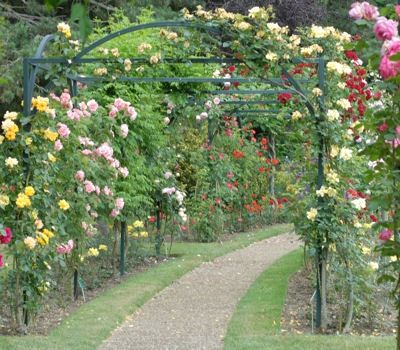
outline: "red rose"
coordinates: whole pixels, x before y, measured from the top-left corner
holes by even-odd
[[[292,94],[287,92],[286,93],[282,93],[277,96],[278,101],[283,104],[285,104],[290,101],[291,97],[292,99]]]
[[[7,228],[4,228],[4,233],[2,234],[0,234],[0,244],[7,244],[11,242],[13,236],[12,235],[12,231],[9,227],[5,227]]]
[[[3,267],[4,265],[3,257],[0,253],[0,267]]]

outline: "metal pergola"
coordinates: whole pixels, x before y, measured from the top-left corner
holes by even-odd
[[[256,89],[239,89],[199,91],[203,94],[214,95],[256,97],[255,99],[243,100],[224,100],[220,103],[230,108],[230,113],[237,116],[250,115],[261,117],[279,111],[275,109],[263,109],[259,106],[269,107],[277,102],[270,97],[281,93],[288,92],[299,96],[317,125],[321,122],[321,115],[325,112],[324,99],[325,93],[318,98],[319,110],[315,110],[308,98],[309,92],[303,85],[309,83],[313,84],[324,92],[326,91],[325,76],[325,60],[321,58],[306,59],[302,58],[292,59],[292,65],[304,62],[316,64],[317,72],[316,79],[312,80],[301,79],[297,80],[282,66],[282,74],[286,79],[254,77],[246,78],[241,77],[229,78],[191,77],[139,77],[119,76],[111,78],[68,73],[63,77],[67,79],[73,97],[79,94],[78,83],[93,84],[91,83],[123,82],[129,84],[164,83],[190,84],[209,83],[217,85],[225,83],[257,84],[271,86],[276,88]],[[36,111],[31,111],[31,101],[35,90],[38,86],[36,80],[39,70],[49,70],[50,67],[55,66],[71,69],[89,64],[117,62],[117,58],[107,58],[87,57],[94,50],[109,41],[127,34],[147,29],[174,28],[182,29],[187,28],[208,33],[222,39],[223,34],[218,26],[214,24],[205,25],[184,21],[163,21],[136,25],[110,34],[96,41],[84,48],[70,60],[64,57],[44,57],[45,50],[56,37],[55,35],[48,35],[43,38],[34,56],[23,59],[23,101],[24,127],[29,128],[30,121]],[[181,58],[167,57],[162,59],[163,64],[189,63],[194,64],[237,64],[244,63],[239,59],[230,57],[225,53],[221,53],[221,57],[189,57]],[[323,185],[323,158],[324,142],[323,135],[318,132],[318,150],[317,189]],[[124,274],[125,265],[124,261],[125,239],[127,223],[121,221],[121,250],[120,273]],[[320,326],[321,316],[321,297],[319,280],[317,278],[317,311],[316,324]],[[126,57],[133,63],[149,63],[145,58],[131,57]],[[77,287],[78,275],[76,270],[74,277],[74,292],[77,297]],[[157,222],[157,230],[160,231],[160,217],[158,209]],[[321,268],[320,256],[317,256],[317,266]],[[50,85],[41,88],[47,90],[51,89]]]

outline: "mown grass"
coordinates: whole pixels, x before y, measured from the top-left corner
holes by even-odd
[[[295,272],[302,266],[303,258],[302,248],[291,253],[281,258],[259,276],[239,303],[230,323],[225,341],[225,350],[298,350],[371,350],[375,349],[384,350],[395,349],[395,337],[334,336],[312,335],[280,335],[280,320],[289,278]]]
[[[47,336],[28,336],[24,337],[8,336],[0,336],[0,349],[26,349],[35,350],[44,349],[48,350],[89,349],[95,349],[110,335],[112,331],[122,323],[128,315],[132,313],[158,292],[178,278],[203,262],[208,261],[232,251],[247,246],[253,242],[287,232],[292,229],[292,225],[276,225],[263,230],[234,236],[231,240],[220,243],[174,243],[171,254],[175,254],[179,257],[159,265],[139,274],[129,277],[117,286],[107,291],[97,298],[85,304],[75,311]]]

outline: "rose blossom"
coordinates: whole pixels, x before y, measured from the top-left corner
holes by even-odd
[[[113,104],[118,111],[121,111],[127,108],[127,102],[126,102],[122,99],[121,98],[117,98],[116,100],[115,98],[114,104]]]
[[[372,5],[367,2],[356,2],[351,5],[351,8],[349,12],[349,16],[354,20],[358,20],[363,18],[367,20],[374,20],[378,17],[379,13],[377,7],[376,7]]]
[[[64,90],[64,91],[60,96],[60,100],[59,98],[62,107],[68,109],[72,109],[72,104],[71,97],[68,91],[69,90]]]
[[[68,138],[70,134],[70,130],[67,125],[66,125],[62,123],[58,123],[57,125],[58,129],[58,132],[60,136],[64,138]]]
[[[57,151],[61,151],[59,150],[63,149],[63,145],[61,141],[60,140],[56,140],[54,144],[54,149]]]
[[[74,246],[73,240],[69,240],[66,244],[62,244],[57,247],[56,250],[58,254],[67,254],[71,253],[72,250]]]
[[[118,112],[118,109],[116,107],[112,106],[109,112],[109,117],[114,118],[115,118]]]
[[[131,121],[134,121],[137,117],[137,113],[134,107],[130,106],[128,108],[127,106],[126,112],[127,116],[129,116]]]
[[[110,217],[114,217],[118,216],[120,212],[116,209],[113,209],[110,214]]]
[[[4,230],[4,235],[2,234],[0,234],[0,244],[7,244],[11,242],[12,238],[13,237],[11,228],[7,227],[5,227]]]
[[[112,196],[113,194],[113,192],[111,190],[108,186],[105,186],[103,189],[103,193],[107,196]]]
[[[376,38],[381,41],[390,40],[394,37],[398,35],[398,22],[391,20],[388,19],[384,17],[379,17],[376,22],[374,26],[374,30]]]
[[[164,178],[168,180],[168,179],[172,177],[173,175],[171,171],[166,171],[164,174]]]
[[[90,112],[92,112],[92,113],[97,111],[98,107],[98,103],[93,99],[92,99],[87,102],[87,106]]]
[[[391,238],[393,234],[393,231],[389,229],[386,228],[384,229],[380,232],[379,237],[380,240],[385,242]]]
[[[390,58],[393,55],[400,52],[400,40],[395,39],[385,43],[383,47],[383,56],[380,63],[379,67],[379,71],[382,77],[385,79],[396,76],[398,71],[400,70],[400,61],[391,61]]]
[[[96,189],[94,185],[91,181],[87,180],[84,181],[85,190],[87,193],[91,193],[96,191]]]
[[[115,201],[115,205],[118,210],[122,210],[124,207],[124,199],[122,198],[117,198]]]
[[[99,186],[96,185],[95,187],[95,191],[97,195],[100,195],[101,191]]]

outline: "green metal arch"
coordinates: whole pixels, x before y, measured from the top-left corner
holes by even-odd
[[[110,34],[96,41],[82,50],[72,59],[72,63],[78,60],[96,48],[105,43],[113,39],[126,34],[146,29],[155,28],[171,27],[180,28],[192,28],[202,30],[216,34],[221,34],[221,32],[217,26],[208,26],[200,24],[183,21],[160,21],[158,22],[154,22],[137,25],[132,26]]]

